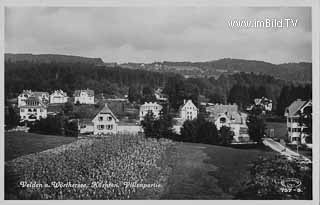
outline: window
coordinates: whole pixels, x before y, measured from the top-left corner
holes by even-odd
[[[32,112],[32,110],[30,109],[28,109],[28,112]]]
[[[222,117],[221,119],[220,117],[220,123],[226,123],[226,118]]]
[[[292,132],[300,132],[300,128],[292,128]]]
[[[98,119],[100,120],[98,121],[103,121],[103,117],[101,116],[100,115]]]
[[[40,108],[40,112],[43,112],[45,110],[41,109]]]
[[[106,125],[106,127],[108,130],[112,130],[113,129],[113,125]]]
[[[108,121],[111,121],[112,119],[112,117],[110,116],[108,116]]]
[[[288,131],[291,132],[291,127],[288,127]]]
[[[97,125],[97,129],[99,130],[103,130],[104,129],[104,125]]]
[[[81,125],[80,128],[82,128],[82,129],[87,127],[85,126],[87,125]]]

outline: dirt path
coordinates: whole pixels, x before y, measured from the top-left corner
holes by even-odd
[[[230,199],[233,197],[223,192],[223,191],[218,184],[218,180],[211,173],[215,172],[219,168],[209,163],[205,163],[209,158],[205,152],[204,153],[205,146],[190,144],[186,143],[182,143],[177,146],[176,154],[178,154],[177,158],[176,163],[173,167],[172,175],[170,175],[166,189],[165,193],[160,197],[163,199]]]

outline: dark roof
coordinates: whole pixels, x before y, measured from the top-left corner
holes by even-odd
[[[295,116],[300,109],[307,103],[310,101],[304,101],[300,99],[298,99],[296,100],[289,105],[285,110],[285,114],[283,115],[290,117]]]

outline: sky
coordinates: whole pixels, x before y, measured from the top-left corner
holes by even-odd
[[[7,7],[5,11],[5,53],[62,54],[101,58],[106,62],[116,62],[120,63],[131,62],[147,63],[157,61],[209,61],[224,58],[232,58],[264,61],[277,64],[291,62],[312,62],[311,7],[279,7],[275,8],[261,7],[117,7]],[[274,19],[281,20],[287,18],[298,20],[296,27],[291,26],[287,28],[231,28],[228,24],[228,20],[259,20]]]

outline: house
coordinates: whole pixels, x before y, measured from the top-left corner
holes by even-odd
[[[272,110],[272,100],[265,97],[261,97],[263,98],[255,98],[254,100],[254,104],[253,104],[246,108],[249,112],[250,111],[255,107],[260,107],[262,109],[262,113],[265,114],[267,112],[273,111]]]
[[[49,101],[49,93],[47,92],[34,92],[30,90],[23,90],[23,91],[18,97],[18,107],[26,105],[26,100],[30,97],[34,97],[38,98],[45,104],[47,104]]]
[[[235,104],[223,105],[225,104],[214,104],[216,105],[211,105],[207,107],[206,106],[206,111],[209,115],[208,114],[209,121],[210,121],[214,122],[218,130],[219,130],[224,126],[229,127],[231,131],[232,131],[234,135],[233,137],[234,141],[238,143],[242,143],[249,142],[250,138],[248,132],[248,128],[246,122],[247,118],[247,114],[239,111],[237,105]]]
[[[158,101],[163,102],[167,102],[168,100],[167,96],[164,94],[163,95],[163,90],[161,88],[157,88],[159,89],[155,90],[155,96]]]
[[[284,116],[286,117],[287,121],[288,140],[293,144],[300,144],[298,143],[304,144],[308,144],[309,139],[308,138],[313,136],[307,136],[309,135],[305,133],[307,128],[299,123],[300,114],[298,113],[303,113],[308,109],[312,109],[312,100],[304,101],[300,99],[297,99],[288,106],[285,110]]]
[[[28,121],[30,122],[42,119],[43,118],[47,118],[47,105],[43,103],[43,101],[38,97],[32,96],[30,97],[24,101],[23,105],[20,106],[20,117],[21,121]]]
[[[65,103],[69,100],[68,99],[67,93],[66,93],[61,90],[55,90],[50,96],[50,103],[52,104],[56,104]]]
[[[179,115],[183,122],[184,121],[188,120],[192,120],[196,119],[199,111],[197,107],[193,104],[192,100],[184,100],[184,104],[179,107]]]
[[[87,90],[75,90],[73,97],[74,95],[74,103],[77,104],[94,104],[94,91],[89,89],[85,89]]]
[[[262,110],[268,111],[272,111],[272,100],[265,97],[261,97],[263,98],[256,98],[255,97],[254,102],[256,106],[260,106],[264,109]]]
[[[145,102],[144,104],[140,106],[139,113],[139,118],[141,122],[144,118],[146,114],[147,115],[150,112],[152,112],[155,118],[158,118],[161,110],[162,110],[163,107],[159,104],[155,102],[153,103],[154,102],[147,103],[149,102]]]
[[[91,117],[87,119],[80,119],[78,125],[79,133],[82,134],[90,134],[99,135],[116,134],[117,132],[117,124],[119,121],[117,118],[110,109],[106,103],[102,108],[99,109],[96,113],[92,113]]]

